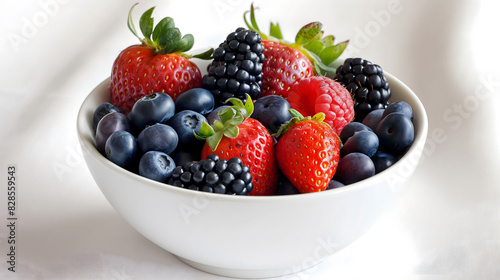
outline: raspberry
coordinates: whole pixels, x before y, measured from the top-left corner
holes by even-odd
[[[324,122],[330,125],[338,135],[343,127],[354,119],[354,112],[353,101],[348,91],[339,83],[325,76],[314,76],[307,78],[301,79],[292,89],[288,95],[287,100],[292,108],[296,110],[304,116],[312,116],[322,111],[325,115]]]
[[[206,159],[196,162],[188,162],[182,166],[178,166],[174,169],[171,177],[167,183],[171,185],[188,189],[206,192],[237,195],[246,195],[253,190],[252,178],[248,166],[244,165],[241,159],[237,157],[232,158],[228,160],[219,158],[216,154],[211,154]]]
[[[355,121],[362,121],[365,116],[370,112],[377,109],[384,109],[388,106],[388,101],[391,95],[389,84],[380,66],[362,58],[347,58],[342,65],[337,68],[334,79],[339,82],[347,88],[351,94],[354,101],[354,106],[356,114]]]
[[[208,67],[208,72],[203,78],[202,87],[210,91],[214,96],[217,106],[223,105],[228,98],[235,97],[245,100],[248,93],[253,100],[258,98],[261,94],[262,81],[262,63],[264,60],[264,48],[261,43],[262,39],[259,33],[242,28],[238,28],[227,36],[226,40],[222,43],[214,50],[212,63]]]

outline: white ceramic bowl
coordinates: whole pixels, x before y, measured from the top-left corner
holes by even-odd
[[[317,193],[281,196],[260,197],[232,196],[191,191],[153,181],[127,171],[110,162],[95,149],[92,128],[92,116],[96,107],[109,99],[109,79],[105,80],[92,91],[84,101],[78,114],[77,129],[86,163],[95,181],[112,206],[134,228],[144,236],[190,265],[207,272],[232,277],[256,278],[279,276],[307,269],[355,241],[374,224],[404,188],[419,162],[427,135],[428,123],[425,110],[419,99],[407,86],[390,74],[386,73],[392,92],[391,101],[405,100],[414,108],[415,141],[405,156],[390,168],[368,179],[345,187]]]

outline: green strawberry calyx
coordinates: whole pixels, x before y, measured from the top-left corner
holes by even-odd
[[[343,52],[349,43],[349,39],[337,44],[334,43],[335,36],[331,35],[324,36],[323,25],[319,22],[312,22],[305,25],[300,29],[296,35],[294,42],[289,42],[284,40],[282,34],[279,24],[272,23],[271,22],[269,36],[261,32],[257,24],[255,17],[255,9],[252,2],[250,10],[244,13],[244,21],[248,28],[259,33],[264,40],[272,40],[299,50],[312,62],[317,73],[323,75],[329,72],[334,74],[337,68],[330,66]],[[249,14],[249,20],[246,19]]]
[[[184,54],[194,46],[194,38],[192,34],[185,34],[183,37],[180,31],[175,25],[174,20],[170,17],[166,17],[159,21],[155,27],[154,24],[154,18],[151,16],[155,7],[149,9],[141,15],[139,22],[140,31],[144,37],[139,36],[134,25],[132,17],[132,12],[134,8],[139,3],[135,3],[131,8],[129,12],[127,24],[130,30],[143,44],[153,48],[157,54],[165,54],[176,53],[187,58],[209,59],[211,57],[213,50],[212,48],[202,53],[194,55]]]
[[[221,110],[218,114],[220,120],[215,120],[213,126],[210,125],[204,120],[197,134],[195,131],[195,137],[200,140],[205,140],[214,152],[225,135],[225,137],[234,138],[238,136],[239,132],[238,126],[246,120],[252,114],[254,109],[252,98],[248,94],[245,103],[239,98],[230,98],[225,102],[233,105]]]
[[[310,121],[315,121],[326,125],[330,127],[327,123],[323,122],[325,118],[325,114],[322,112],[317,113],[313,116],[310,116],[304,117],[301,113],[294,109],[289,109],[289,111],[292,117],[289,121],[281,125],[279,129],[276,133],[272,135],[273,137],[278,138],[285,134],[286,132],[296,124],[301,122]]]

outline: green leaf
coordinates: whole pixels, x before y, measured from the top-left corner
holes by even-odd
[[[224,136],[231,138],[234,138],[238,136],[239,130],[238,126],[229,126],[225,128],[224,132]]]
[[[226,127],[232,126],[236,126],[242,123],[245,119],[245,118],[240,112],[236,112],[236,114],[232,118],[228,120],[225,124]]]
[[[134,25],[132,16],[132,12],[135,6],[139,4],[137,3],[133,5],[129,11],[127,24],[129,29],[138,39],[142,41],[142,39],[143,38],[139,37]]]
[[[323,50],[324,46],[322,42],[320,41],[312,41],[302,46],[304,47],[304,48],[314,53],[319,55],[319,53]]]
[[[252,2],[251,7],[250,14],[250,18],[252,25],[255,29],[255,31],[259,31],[259,30],[255,17],[255,10]]]
[[[204,120],[201,125],[199,130],[198,133],[195,133],[195,137],[200,140],[204,140],[211,136],[213,136],[215,133],[214,129]]]
[[[269,35],[279,40],[282,40],[283,38],[281,30],[279,24],[275,24],[271,23],[270,26],[270,33]]]
[[[233,106],[234,106],[242,108],[244,107],[244,104],[242,100],[238,98],[234,97],[228,99],[227,98],[226,103],[229,102],[233,104]],[[233,108],[236,109],[238,108]]]
[[[158,45],[162,48],[158,51],[158,53],[163,54],[171,53],[175,48],[176,47],[178,42],[181,38],[181,34],[178,28],[170,28],[164,31],[160,36],[158,41]]]
[[[218,115],[220,119],[223,124],[227,122],[235,116],[235,113],[232,108],[228,107],[223,109],[218,113]]]
[[[325,65],[329,65],[330,64],[334,61],[342,54],[346,47],[348,43],[348,41],[346,41],[326,48],[322,50],[319,56],[321,60]]]
[[[153,31],[152,38],[153,41],[157,43],[162,33],[166,30],[170,28],[174,28],[175,26],[174,20],[173,19],[169,17],[165,17],[156,25]]]
[[[212,136],[206,139],[206,140],[212,151],[214,151],[217,149],[218,145],[222,139],[223,135],[223,133],[222,131],[218,131]]]
[[[200,59],[213,59],[212,55],[214,50],[215,49],[211,48],[206,51],[202,53],[194,55],[192,55],[192,57]]]
[[[298,118],[299,120],[304,118],[302,114],[296,110],[294,109],[290,109],[288,110],[290,114],[292,117],[293,118]]]
[[[188,51],[193,47],[194,43],[194,38],[192,34],[186,34],[182,37],[181,41],[184,43],[182,45],[183,47],[179,49],[179,51],[184,52]]]
[[[322,24],[319,22],[312,22],[308,24],[307,24],[300,29],[297,34],[295,38],[295,43],[302,45],[309,42],[315,38],[321,32]]]
[[[155,7],[151,8],[145,12],[143,14],[141,17],[139,22],[141,31],[147,40],[150,40],[153,29],[154,24],[154,20],[151,15]]]
[[[216,131],[222,131],[224,128],[224,126],[221,121],[217,120],[215,120],[213,126],[214,127]]]
[[[249,94],[247,94],[247,98],[244,105],[244,108],[246,112],[246,116],[247,118],[251,116],[253,112],[254,108],[253,104],[253,100],[251,98]]]
[[[333,35],[329,35],[321,39],[321,41],[324,45],[326,47],[333,46],[334,42],[334,38],[335,39]]]

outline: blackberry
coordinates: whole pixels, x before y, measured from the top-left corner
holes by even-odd
[[[340,83],[349,90],[354,101],[355,117],[354,121],[361,122],[366,115],[373,110],[380,109],[385,109],[388,105],[388,101],[391,95],[389,84],[383,72],[382,67],[367,60],[360,58],[347,58],[342,65],[337,68],[334,79]]]
[[[195,162],[189,162],[181,166],[177,166],[174,170],[168,182],[171,185],[188,189],[206,192],[237,195],[248,195],[253,189],[252,177],[249,170],[248,166],[244,165],[241,159],[237,157],[232,158],[228,160],[219,158],[216,154],[212,154],[205,159]]]
[[[236,97],[242,100],[246,99],[247,93],[254,100],[260,96],[262,83],[262,63],[264,60],[264,46],[261,44],[262,38],[258,32],[243,28],[239,28],[227,35],[226,40],[219,45],[213,52],[213,60],[207,68],[207,73],[203,78],[202,87],[210,91],[214,96],[217,106],[223,105],[228,98]]]

